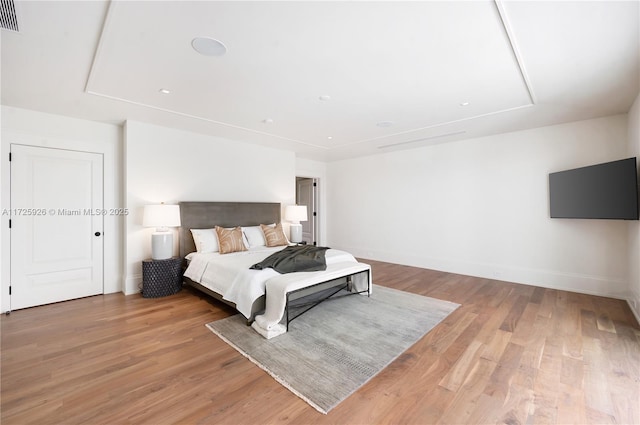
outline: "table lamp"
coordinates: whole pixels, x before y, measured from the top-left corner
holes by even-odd
[[[169,227],[177,227],[181,226],[179,205],[166,205],[163,203],[159,205],[146,205],[144,208],[143,227],[156,227],[156,231],[152,235],[152,259],[157,260],[172,258],[173,253],[173,234],[169,231]]]
[[[302,242],[302,226],[299,221],[308,221],[307,211],[307,207],[304,205],[292,205],[285,208],[285,220],[291,221],[290,232],[290,241],[296,243]]]

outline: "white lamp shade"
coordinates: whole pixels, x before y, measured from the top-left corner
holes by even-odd
[[[301,221],[308,221],[307,211],[307,207],[304,205],[292,205],[285,208],[285,220],[290,221],[294,223],[298,223]]]
[[[169,205],[161,204],[159,205],[147,205],[144,207],[143,226],[148,227],[164,228],[171,227],[177,227],[181,226],[179,205]]]

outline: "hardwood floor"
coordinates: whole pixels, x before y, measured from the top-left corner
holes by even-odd
[[[460,308],[368,383],[325,416],[314,410],[209,331],[203,324],[234,314],[230,308],[188,290],[166,298],[152,299],[114,294],[87,298],[13,312],[1,318],[1,424],[169,424],[176,423],[237,424],[287,423],[304,424],[347,424],[576,423],[640,423],[640,328],[624,301],[364,260],[373,265],[374,283],[462,304]]]

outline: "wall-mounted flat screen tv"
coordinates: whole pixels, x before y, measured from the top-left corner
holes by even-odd
[[[555,218],[610,219],[639,220],[638,205],[638,183],[636,161],[636,157],[559,172],[549,173],[550,217]]]

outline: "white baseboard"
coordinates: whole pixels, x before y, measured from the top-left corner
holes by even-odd
[[[130,295],[141,292],[140,288],[142,284],[142,274],[137,274],[135,275],[127,276],[125,280],[125,284],[122,292],[126,295]]]
[[[626,300],[628,299],[627,281],[618,277],[589,275],[574,273],[569,273],[553,270],[535,269],[506,265],[464,261],[453,259],[424,257],[349,247],[337,247],[347,251],[360,258],[406,265],[460,274],[547,288]]]

